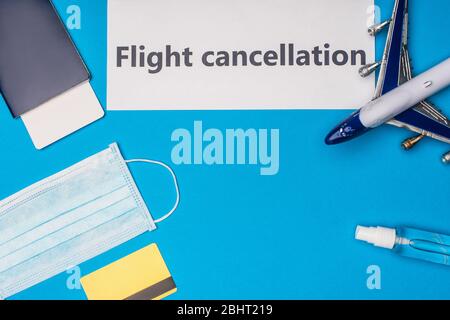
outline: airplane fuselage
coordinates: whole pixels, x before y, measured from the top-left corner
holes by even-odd
[[[330,145],[344,142],[357,137],[366,132],[370,129],[378,127],[433,95],[450,85],[450,57],[441,63],[383,95],[377,99],[371,101],[363,107],[354,113],[335,128],[327,135],[325,142]]]

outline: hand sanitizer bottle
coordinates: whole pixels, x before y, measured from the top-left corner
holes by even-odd
[[[427,261],[446,265],[450,265],[450,236],[409,228],[400,228],[368,227],[358,226],[356,229],[355,238],[372,244],[375,246],[393,250],[396,253],[403,256]]]

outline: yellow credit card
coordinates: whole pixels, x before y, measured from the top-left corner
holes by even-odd
[[[102,268],[82,278],[81,283],[89,300],[159,300],[171,294],[175,293],[177,289],[174,281],[164,261],[156,244],[152,244]]]

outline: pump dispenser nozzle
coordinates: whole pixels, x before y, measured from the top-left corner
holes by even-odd
[[[375,246],[384,248],[389,249],[393,249],[395,245],[396,241],[396,231],[395,229],[380,227],[371,227],[357,226],[355,234],[355,238],[358,240],[365,241],[374,245]]]

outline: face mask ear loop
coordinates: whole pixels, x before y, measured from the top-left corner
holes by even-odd
[[[171,167],[164,163],[159,161],[146,159],[130,159],[132,160],[128,160],[124,161],[128,164],[131,163],[140,163],[138,162],[145,163],[155,164],[165,168],[169,171],[172,176],[176,192],[176,200],[174,205],[170,211],[166,214],[160,218],[153,221],[156,223],[162,222],[174,213],[178,206],[180,201],[180,194],[178,182],[175,172],[173,171]]]

